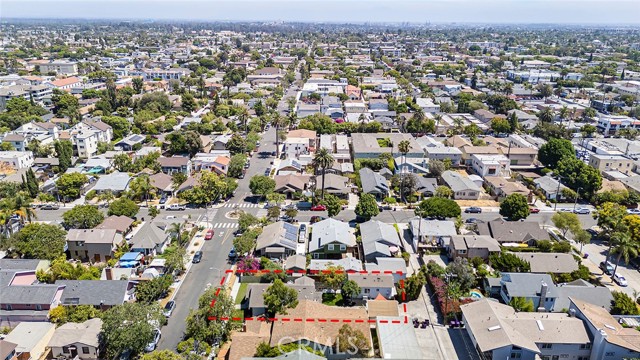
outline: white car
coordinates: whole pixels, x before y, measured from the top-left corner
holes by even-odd
[[[166,209],[171,211],[186,210],[186,206],[177,204],[172,204],[167,207],[166,208]]]
[[[591,209],[585,208],[579,207],[581,208],[576,208],[573,212],[576,214],[590,214],[590,210]]]
[[[640,215],[640,209],[628,209],[627,212],[629,214],[631,214]]]
[[[159,329],[155,329],[153,333],[153,338],[152,342],[147,345],[145,349],[146,352],[151,352],[155,350],[161,337],[161,332]]]
[[[624,287],[629,286],[625,277],[618,274],[615,274],[612,278],[614,282],[616,282],[619,286]]]

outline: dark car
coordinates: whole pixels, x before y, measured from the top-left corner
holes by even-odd
[[[277,155],[276,151],[273,151],[271,154],[271,156],[275,156],[274,157]]]
[[[202,259],[203,254],[202,251],[197,251],[194,256],[192,263],[197,264],[195,263],[200,263]]]
[[[232,248],[228,255],[229,258],[231,259],[235,259],[237,256],[238,255],[235,249],[236,248]]]
[[[159,204],[165,204],[167,200],[167,197],[166,196],[162,196],[159,202]]]
[[[55,204],[46,204],[42,206],[39,208],[42,210],[58,210],[60,208],[59,205]]]
[[[479,207],[475,207],[469,207],[463,212],[468,213],[482,213],[482,209]]]
[[[271,169],[267,168],[264,173],[265,176],[269,176],[270,174],[270,170]]]
[[[167,302],[167,303],[164,308],[163,311],[164,316],[168,318],[171,316],[175,308],[175,301],[172,300],[172,301]]]

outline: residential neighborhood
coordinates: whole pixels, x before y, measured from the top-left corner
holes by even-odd
[[[619,360],[640,358],[640,35],[637,26],[527,26],[420,23],[273,21],[180,21],[104,20],[7,17],[0,28],[0,359],[140,359],[144,360],[245,359],[461,359]]]

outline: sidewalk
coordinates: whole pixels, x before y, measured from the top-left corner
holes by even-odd
[[[187,261],[185,265],[185,269],[183,273],[178,277],[170,287],[173,291],[169,300],[173,300],[177,294],[183,282],[190,270],[193,265],[192,260],[195,252],[201,250],[204,245],[204,235],[208,229],[204,229],[198,231],[191,240],[188,245],[186,249]]]

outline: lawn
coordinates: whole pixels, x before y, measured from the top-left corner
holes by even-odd
[[[326,305],[333,306],[342,306],[343,304],[342,299],[342,295],[339,293],[335,294],[327,293],[323,293],[322,296],[322,303]]]
[[[244,298],[247,291],[247,283],[241,283],[237,294],[235,300],[235,304],[240,304]]]

